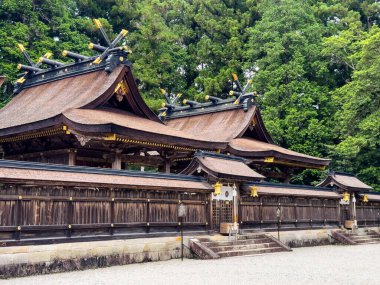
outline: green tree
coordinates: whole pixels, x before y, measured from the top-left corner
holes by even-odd
[[[373,26],[370,30],[365,38],[358,42],[358,51],[352,54],[355,66],[353,73],[352,80],[345,85],[334,91],[334,100],[337,111],[335,115],[336,128],[335,129],[339,143],[333,148],[334,162],[333,166],[338,169],[356,173],[365,181],[375,187],[375,189],[380,190],[380,91],[380,76],[378,71],[380,67],[380,28]]]

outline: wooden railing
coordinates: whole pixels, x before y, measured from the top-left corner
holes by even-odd
[[[209,193],[196,193],[165,190],[138,190],[128,189],[69,187],[59,186],[0,184],[0,245],[10,245],[17,241],[29,240],[38,243],[46,239],[87,239],[121,235],[140,236],[156,234],[160,235],[179,232],[178,206],[182,201],[187,207],[187,214],[183,224],[185,230],[208,230],[210,224]]]

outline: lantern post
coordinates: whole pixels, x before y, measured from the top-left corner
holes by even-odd
[[[278,236],[278,240],[280,240],[280,219],[281,211],[280,206],[278,206],[276,211],[277,221],[277,226]]]
[[[178,209],[178,217],[180,221],[179,220],[180,225],[181,239],[181,259],[183,262],[183,258],[184,254],[183,252],[184,250],[183,233],[183,221],[186,216],[187,209],[184,203],[182,202],[180,202]]]
[[[356,210],[356,202],[355,193],[352,193],[352,197],[353,209],[353,213],[354,227],[357,228]]]
[[[233,187],[233,226],[236,233],[235,239],[236,238],[237,240],[238,226],[239,228],[238,219],[238,207],[237,192],[237,188],[234,182]]]

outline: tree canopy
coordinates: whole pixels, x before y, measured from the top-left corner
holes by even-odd
[[[133,52],[130,57],[140,90],[149,105],[156,110],[163,100],[159,91],[160,86],[172,92],[181,92],[188,98],[202,100],[205,95],[224,96],[231,87],[231,73],[237,73],[242,80],[253,78],[253,89],[261,94],[260,103],[267,128],[277,143],[287,148],[312,155],[333,158],[331,169],[356,173],[363,181],[380,191],[380,57],[380,5],[377,1],[341,0],[312,1],[308,0],[200,0],[39,0],[0,0],[0,74],[7,75],[7,82],[0,92],[0,107],[8,100],[11,93],[11,82],[15,80],[17,73],[16,63],[23,63],[23,59],[16,47],[19,42],[26,47],[33,60],[48,52],[52,52],[55,58],[62,60],[61,51],[65,49],[86,54],[92,54],[87,48],[88,41],[102,42],[90,19],[100,18],[108,33],[113,36],[123,28],[129,29],[129,35],[125,40]],[[292,183],[316,184],[327,172],[308,170],[295,174]]]

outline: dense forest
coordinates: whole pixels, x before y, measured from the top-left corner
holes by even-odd
[[[205,95],[224,96],[231,87],[231,72],[237,73],[242,81],[253,79],[253,89],[261,95],[259,100],[266,125],[276,142],[286,148],[316,156],[333,158],[330,169],[356,173],[365,182],[380,190],[380,4],[376,1],[342,0],[319,1],[313,0],[112,0],[0,0],[0,74],[7,75],[7,81],[0,91],[0,107],[9,100],[12,86],[18,72],[16,63],[23,63],[23,57],[17,49],[17,43],[23,43],[34,60],[47,52],[53,52],[54,58],[64,61],[60,53],[65,49],[86,54],[92,54],[87,48],[89,41],[102,42],[91,20],[99,17],[110,36],[116,35],[123,27],[130,31],[125,40],[133,52],[130,56],[141,92],[149,105],[156,110],[163,101],[159,91],[160,86],[172,92],[182,92],[186,97],[201,100]],[[308,170],[294,176],[292,183],[316,184],[327,172]]]

